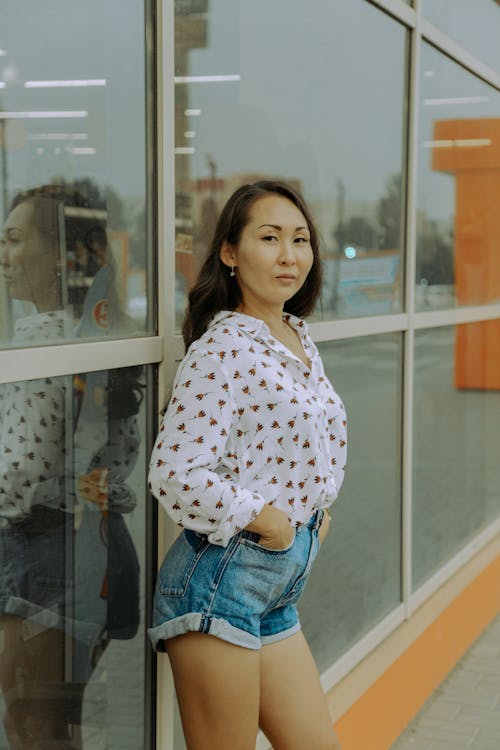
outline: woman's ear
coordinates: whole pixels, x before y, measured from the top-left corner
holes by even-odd
[[[231,245],[226,241],[225,241],[220,249],[219,256],[222,262],[227,266],[232,268],[235,266],[236,262],[234,251]]]

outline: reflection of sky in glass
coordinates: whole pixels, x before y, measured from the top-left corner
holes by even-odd
[[[179,155],[176,159],[190,159],[191,177],[208,176],[207,155],[215,159],[218,174],[224,176],[239,172],[276,174],[301,178],[304,191],[310,200],[320,200],[334,195],[337,178],[344,180],[347,200],[372,201],[384,191],[386,177],[401,170],[403,127],[403,91],[405,71],[405,33],[402,26],[362,0],[334,3],[323,1],[316,4],[314,13],[305,13],[303,4],[281,0],[238,3],[233,0],[214,0],[209,4],[207,47],[192,50],[188,57],[188,70],[181,73],[192,75],[241,75],[241,82],[189,84],[189,108],[201,109],[201,115],[189,119],[189,130],[195,130],[195,137],[177,145],[196,149],[193,155]]]
[[[90,112],[88,117],[76,118],[12,119],[9,124],[8,178],[10,195],[20,188],[47,181],[57,174],[69,179],[88,176],[102,184],[111,184],[123,197],[138,196],[144,194],[144,20],[142,4],[131,0],[87,0],[83,3],[68,3],[63,0],[46,0],[42,3],[29,3],[29,18],[22,19],[18,0],[2,0],[0,39],[0,78],[6,84],[0,91],[0,108],[5,111],[69,110]],[[24,81],[61,80],[94,80],[94,85],[77,87],[25,88]],[[106,86],[95,85],[96,80],[106,79]],[[62,134],[64,138],[46,137],[51,134]]]
[[[423,0],[422,4],[424,16],[432,23],[495,70],[500,72],[500,6],[495,0],[434,0]]]

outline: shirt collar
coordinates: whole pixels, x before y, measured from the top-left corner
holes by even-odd
[[[255,340],[259,340],[267,347],[275,351],[282,356],[287,357],[293,356],[294,360],[300,362],[283,343],[274,338],[265,322],[260,319],[235,311],[223,310],[216,314],[208,326],[208,330],[223,321],[226,326],[245,332]],[[291,314],[284,312],[283,317],[296,331],[301,339],[305,351],[312,364],[316,359],[317,349],[308,335],[308,326],[305,321]],[[301,362],[300,367],[307,369]]]
[[[261,336],[267,338],[273,338],[267,325],[264,321],[237,311],[222,310],[213,317],[208,326],[209,329],[224,320],[227,325],[232,325],[254,337]],[[308,334],[308,326],[305,321],[291,314],[284,312],[283,317],[297,332],[302,339]]]
[[[266,324],[261,320],[237,311],[226,310],[222,310],[213,317],[208,326],[208,330],[214,326],[224,321],[225,325],[233,327],[246,332],[253,337],[255,337],[265,330],[265,334],[269,335],[269,330]]]

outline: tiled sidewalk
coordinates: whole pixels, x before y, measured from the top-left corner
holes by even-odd
[[[498,616],[473,645],[435,692],[390,750],[462,750],[471,748],[475,750],[500,750],[500,616]]]

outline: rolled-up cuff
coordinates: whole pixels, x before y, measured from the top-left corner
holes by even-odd
[[[203,632],[238,646],[254,650],[260,649],[262,644],[259,638],[241,629],[234,626],[226,620],[222,618],[208,617],[199,613],[194,612],[185,614],[174,619],[149,628],[147,632],[154,650],[161,652],[166,651],[164,642],[170,638],[182,635],[188,632]]]

